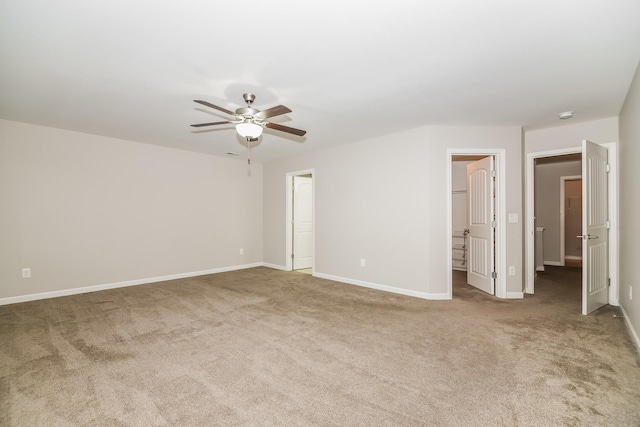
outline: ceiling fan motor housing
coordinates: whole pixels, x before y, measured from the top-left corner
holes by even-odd
[[[236,110],[236,114],[238,115],[245,116],[253,116],[259,112],[260,111],[251,107],[241,107]]]
[[[244,101],[246,102],[249,107],[255,100],[255,95],[250,93],[244,93],[243,96]]]

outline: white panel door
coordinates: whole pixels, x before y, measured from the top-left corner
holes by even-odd
[[[313,233],[312,178],[304,176],[293,176],[293,188],[294,186],[293,201],[293,270],[311,268],[313,264]]]
[[[468,263],[467,276],[467,283],[492,295],[495,291],[495,280],[492,275],[494,271],[495,241],[494,235],[495,229],[493,223],[494,219],[494,180],[492,173],[494,166],[494,158],[490,156],[467,165],[467,211],[469,232],[467,238]]]
[[[582,236],[577,236],[583,239],[582,258],[583,291],[582,296],[582,314],[586,315],[603,306],[608,304],[608,230],[609,226],[608,217],[608,179],[607,175],[608,153],[607,148],[583,139],[582,144],[582,164],[583,188],[582,213],[583,217]]]

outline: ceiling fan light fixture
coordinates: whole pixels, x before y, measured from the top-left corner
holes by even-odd
[[[254,139],[259,137],[262,133],[263,127],[257,124],[249,122],[244,122],[236,124],[236,129],[238,134],[245,138],[249,138]]]

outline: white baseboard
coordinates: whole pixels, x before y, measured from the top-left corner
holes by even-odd
[[[284,266],[268,263],[262,263],[262,266],[274,269],[285,271],[287,271],[286,266]]]
[[[286,271],[286,267],[269,263],[260,262],[256,263],[191,272],[132,280],[106,284],[67,289],[63,290],[3,298],[0,298],[0,306],[5,305],[31,301],[79,294],[119,288],[172,280],[245,269],[263,266],[266,267]],[[315,272],[312,276],[321,278],[383,291],[430,300],[450,300],[451,298],[448,293],[428,293],[410,290],[353,279]],[[512,299],[520,299],[524,297],[523,292],[508,292],[505,298]]]
[[[546,259],[543,263],[545,264],[543,265],[560,266],[564,266],[564,262],[556,261],[546,261]]]
[[[545,271],[545,269],[544,265],[542,266],[538,266],[536,267],[536,271]]]
[[[264,264],[260,262],[256,263],[212,269],[193,272],[139,279],[114,283],[82,287],[48,292],[3,298],[0,299],[0,306],[5,305],[44,299],[59,297],[105,290],[138,285],[192,277],[245,269],[263,266]]]
[[[425,299],[430,300],[449,300],[452,298],[446,293],[435,294],[409,290],[390,286],[384,285],[358,280],[314,272],[313,276],[334,281],[355,285],[378,290]]]
[[[506,299],[523,299],[524,297],[524,292],[507,292],[505,298]]]
[[[580,261],[582,260],[582,256],[571,256],[567,255],[566,257],[565,255],[565,260],[580,260]]]
[[[633,326],[629,320],[629,316],[628,315],[624,309],[625,308],[621,305],[620,307],[626,324],[634,341],[635,341],[636,347],[636,348],[640,354],[640,338],[637,331],[635,330]]]

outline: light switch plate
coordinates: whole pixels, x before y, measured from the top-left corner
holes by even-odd
[[[508,217],[509,223],[517,223],[518,221],[518,214],[511,213]]]

